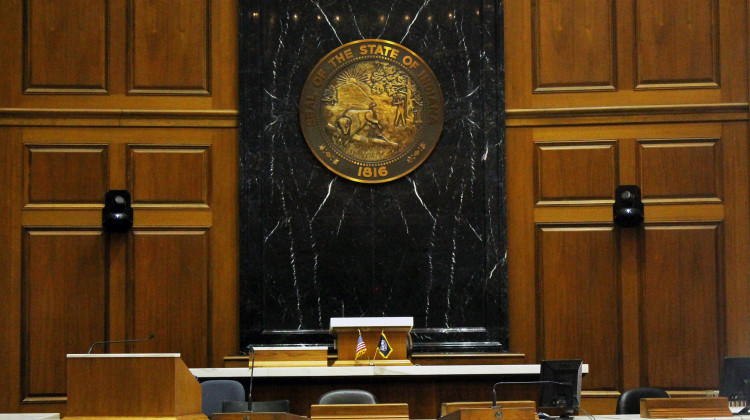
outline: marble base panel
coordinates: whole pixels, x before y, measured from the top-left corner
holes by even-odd
[[[240,2],[240,246],[241,344],[319,344],[332,346],[333,338],[327,331],[331,317],[409,316],[414,318],[414,346],[429,345],[431,351],[451,348],[466,342],[461,351],[507,351],[507,292],[503,113],[502,2],[484,0],[456,2],[391,0],[382,2],[344,1],[253,0]],[[439,142],[426,162],[405,177],[384,184],[362,184],[334,175],[313,156],[302,135],[298,116],[301,89],[311,70],[325,54],[343,44],[360,39],[381,39],[396,42],[414,51],[432,68],[441,86],[445,104],[445,122]]]

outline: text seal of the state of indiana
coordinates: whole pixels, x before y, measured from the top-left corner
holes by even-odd
[[[444,120],[444,104],[441,90],[436,77],[425,61],[408,48],[394,42],[372,39],[365,39],[343,45],[330,52],[318,62],[309,75],[303,87],[300,103],[300,122],[305,139],[312,152],[321,163],[336,174],[354,181],[366,183],[381,183],[397,179],[416,169],[428,158],[439,140]]]

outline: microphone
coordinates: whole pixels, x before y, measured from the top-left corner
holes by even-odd
[[[492,408],[497,408],[497,398],[496,389],[497,385],[504,384],[508,385],[531,384],[551,384],[569,386],[572,384],[568,382],[547,381],[545,380],[543,381],[521,381],[507,382],[503,381],[495,383],[492,388]]]
[[[152,332],[147,338],[137,339],[117,340],[101,341],[93,343],[88,350],[87,354],[91,354],[91,353],[95,346],[103,344],[122,343],[132,343],[148,341],[154,338],[155,336]]]
[[[249,349],[252,354],[251,365],[251,374],[248,389],[248,411],[253,412],[252,405],[252,391],[254,371],[254,364],[255,354],[254,347],[250,346],[246,347]]]

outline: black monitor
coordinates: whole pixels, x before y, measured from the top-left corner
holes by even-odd
[[[746,406],[740,413],[748,413],[748,401],[750,398],[750,357],[724,357],[720,387],[719,396],[725,397],[730,401],[742,401]]]
[[[582,360],[578,359],[570,359],[566,360],[545,360],[541,362],[540,371],[540,380],[542,383],[539,400],[539,406],[540,410],[551,408],[564,408],[566,415],[572,414],[575,408],[579,407],[581,396]]]

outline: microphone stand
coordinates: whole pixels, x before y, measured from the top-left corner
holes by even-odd
[[[92,351],[95,346],[102,344],[125,343],[134,343],[148,341],[154,338],[155,336],[152,332],[147,338],[139,339],[117,340],[101,341],[93,343],[88,350],[87,354],[91,354]]]
[[[252,391],[254,372],[254,362],[255,356],[254,347],[250,346],[248,347],[252,354],[251,359],[251,373],[249,385],[248,396],[248,410],[249,412],[253,412],[252,405]]]

